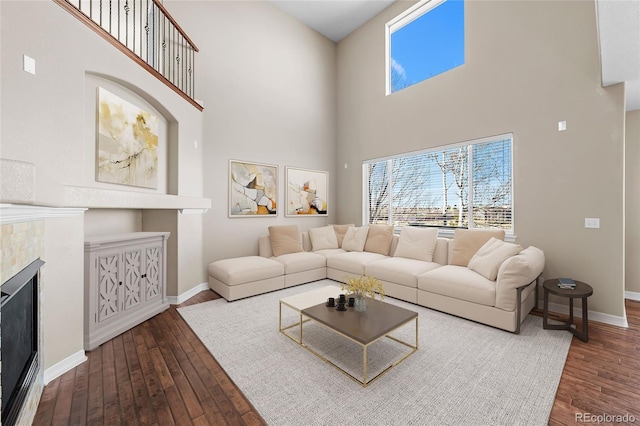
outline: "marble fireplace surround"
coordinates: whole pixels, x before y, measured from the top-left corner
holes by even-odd
[[[44,238],[45,220],[50,218],[82,215],[85,209],[63,209],[25,205],[5,204],[0,204],[0,286],[27,266],[39,258],[44,260]],[[36,412],[45,383],[44,358],[42,354],[44,346],[42,316],[42,307],[46,302],[42,296],[42,290],[46,274],[41,274],[38,281],[39,305],[38,344],[40,355],[38,359],[39,368],[29,390],[20,413],[17,419],[17,424],[31,424]],[[0,390],[2,385],[0,381]],[[45,264],[42,269],[46,268]]]

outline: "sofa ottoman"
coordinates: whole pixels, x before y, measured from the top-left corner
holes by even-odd
[[[209,287],[228,301],[234,300],[284,288],[284,265],[277,261],[259,256],[247,256],[243,257],[219,260],[211,263],[208,268],[209,282]]]

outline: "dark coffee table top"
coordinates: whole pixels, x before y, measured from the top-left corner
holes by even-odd
[[[301,310],[302,314],[364,345],[371,343],[418,316],[417,312],[412,311],[377,300],[368,300],[366,312],[358,312],[351,306],[345,311],[339,311],[334,307],[328,307],[323,303]]]

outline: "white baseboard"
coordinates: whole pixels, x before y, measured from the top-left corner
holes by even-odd
[[[627,299],[635,301],[640,301],[640,292],[637,292],[625,291],[625,299]]]
[[[176,305],[180,304],[202,291],[209,289],[209,285],[205,282],[200,284],[178,296],[168,296],[168,300],[171,305]]]
[[[589,321],[595,321],[619,327],[628,328],[628,324],[626,316],[622,317],[590,310],[588,312],[588,317]],[[555,303],[549,303],[549,312],[564,314],[569,314],[569,306]],[[574,318],[582,318],[582,309],[574,306]],[[538,308],[543,309],[544,304],[543,300],[539,300],[538,304]]]
[[[75,367],[81,364],[87,360],[84,350],[81,350],[55,364],[44,371],[44,384],[46,385],[53,380]]]

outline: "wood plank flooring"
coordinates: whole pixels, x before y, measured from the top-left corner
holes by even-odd
[[[45,387],[34,422],[36,426],[54,425],[266,425],[264,421],[176,311],[173,307],[87,353],[88,361],[52,381]],[[203,291],[179,306],[195,304],[219,298],[213,291]]]
[[[60,425],[266,425],[264,421],[172,306],[169,310],[107,342],[95,350],[87,353],[88,361],[54,380],[45,387],[34,422],[37,426]],[[580,415],[630,415],[635,417],[635,423],[640,424],[640,302],[626,301],[629,328],[625,329],[590,321],[590,341],[584,344],[574,336],[549,420],[550,425],[580,424]],[[189,305],[219,298],[213,291],[203,291],[179,306]]]

